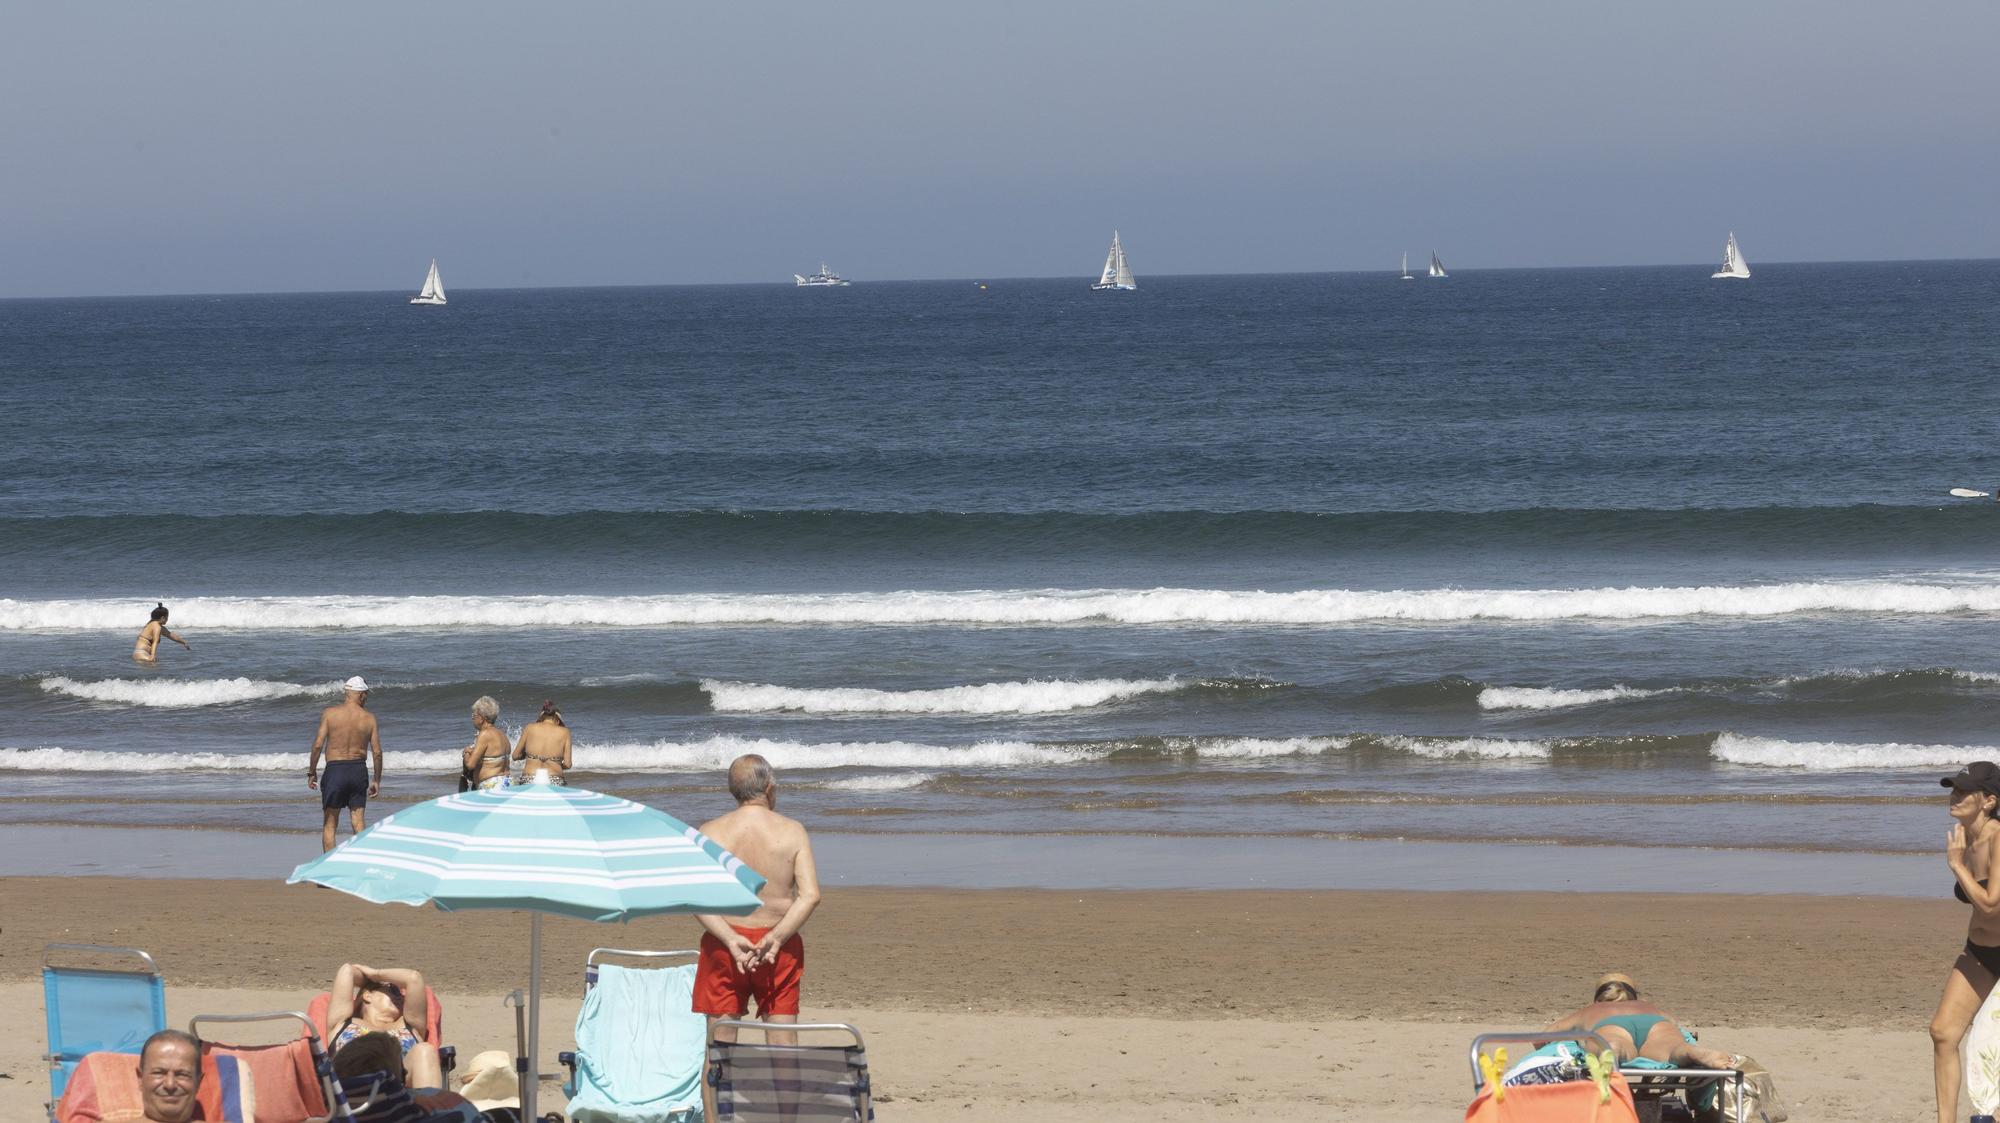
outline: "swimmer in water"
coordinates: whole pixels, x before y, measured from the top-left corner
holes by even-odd
[[[169,611],[162,602],[152,611],[148,622],[138,634],[133,652],[133,660],[146,664],[156,664],[158,644],[163,637],[181,645],[185,649],[191,651],[191,647],[181,637],[166,628]]]

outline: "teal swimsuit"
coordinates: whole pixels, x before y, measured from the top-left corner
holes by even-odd
[[[1646,1014],[1628,1014],[1608,1017],[1589,1028],[1595,1032],[1608,1025],[1617,1027],[1629,1035],[1633,1042],[1635,1051],[1643,1051],[1647,1038],[1652,1030],[1659,1024],[1670,1021],[1668,1017]]]

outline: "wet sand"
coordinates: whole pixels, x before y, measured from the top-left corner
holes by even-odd
[[[1280,1105],[1296,1118],[1441,1118],[1462,1110],[1468,1094],[1463,1051],[1474,1031],[1537,1025],[1581,1002],[1589,978],[1618,967],[1715,1044],[1750,1053],[1774,1068],[1800,1119],[1923,1119],[1929,1078],[1925,1023],[1964,929],[1963,907],[1948,901],[1847,897],[1499,893],[962,891],[838,888],[808,927],[807,1017],[841,1014],[870,1030],[886,1117],[920,1119],[948,1104],[955,1119],[1016,1118],[1025,1104],[1053,1119],[1249,1118]],[[525,981],[526,917],[371,905],[337,892],[268,882],[11,878],[0,883],[0,987],[25,1010],[5,1036],[0,1116],[27,1119],[44,1096],[37,973],[44,942],[134,944],[154,953],[167,977],[175,1014],[301,1004],[342,960],[420,966],[446,998],[450,1040],[475,1049],[510,1046],[513,1021],[497,997]],[[698,934],[691,919],[659,918],[617,927],[554,919],[545,925],[544,1071],[567,1045],[584,955],[593,946],[686,947]]]

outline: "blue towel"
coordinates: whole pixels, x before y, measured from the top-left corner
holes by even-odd
[[[701,1080],[706,1048],[706,1018],[691,1011],[695,965],[650,970],[603,963],[581,1009],[576,1026],[577,1077],[567,1109],[574,1123],[697,1123],[701,1118]]]

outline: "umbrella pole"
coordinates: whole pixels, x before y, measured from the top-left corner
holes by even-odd
[[[539,1086],[539,1055],[538,1046],[540,998],[541,912],[531,912],[530,982],[527,1020],[527,1063],[525,1093],[523,1100],[524,1119],[530,1123],[537,1119],[537,1105]]]

